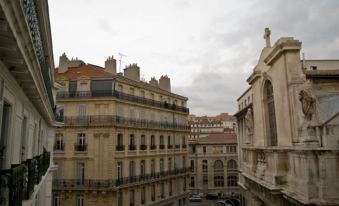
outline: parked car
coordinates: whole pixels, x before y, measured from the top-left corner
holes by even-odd
[[[189,198],[189,202],[202,202],[202,198],[198,195],[194,194],[196,195],[191,195]]]
[[[215,203],[211,206],[231,206],[228,204],[224,201],[219,201]]]
[[[229,198],[223,201],[231,206],[240,206],[240,201],[238,199],[234,198]]]
[[[208,200],[217,200],[218,199],[218,195],[211,193],[207,193],[206,198]]]

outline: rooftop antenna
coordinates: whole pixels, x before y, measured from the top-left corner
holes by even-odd
[[[120,56],[119,65],[119,74],[121,71],[121,69],[122,57],[126,57],[128,56],[119,52],[118,55]]]

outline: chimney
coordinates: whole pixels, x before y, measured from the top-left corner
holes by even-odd
[[[271,47],[270,37],[271,33],[270,29],[269,28],[265,28],[264,38],[266,41],[266,46],[267,48]]]
[[[59,58],[59,62],[58,73],[63,73],[67,71],[68,69],[68,64],[69,60],[66,54],[65,55],[65,51]]]
[[[127,66],[126,66],[124,70],[124,77],[128,78],[135,81],[140,81],[140,67],[135,64],[131,64]]]
[[[151,81],[150,79],[149,84],[153,86],[158,87],[158,81],[154,78],[156,77],[151,77]]]
[[[113,54],[110,58],[109,56],[105,62],[105,71],[111,73],[113,75],[117,74],[116,73],[116,61],[113,56]]]
[[[159,88],[160,88],[169,92],[171,92],[170,78],[166,75],[164,75],[160,77],[159,82]]]

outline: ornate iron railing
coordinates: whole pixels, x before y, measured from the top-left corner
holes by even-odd
[[[99,97],[114,97],[125,100],[133,102],[152,106],[180,112],[189,113],[189,109],[185,107],[179,106],[177,105],[150,99],[143,97],[128,94],[114,90],[95,90],[93,91],[66,91],[58,92],[57,94],[57,98],[63,99],[70,98],[78,98]]]
[[[103,180],[97,180],[93,179],[87,180],[88,179],[83,180],[73,179],[53,179],[53,190],[85,190],[89,189],[96,190],[109,190],[120,187],[127,186],[131,184],[139,184],[146,183],[150,181],[156,181],[174,176],[183,175],[189,174],[187,173],[190,172],[190,168],[183,168],[179,169],[176,169],[168,171],[161,172],[157,172],[150,174],[134,176],[125,177],[123,178]]]
[[[30,197],[34,191],[34,185],[39,184],[43,175],[45,175],[49,167],[50,159],[50,153],[44,153],[37,156],[32,159],[27,160],[21,164],[16,165],[12,165],[12,169],[2,170],[0,172],[0,205],[21,206],[23,200],[30,199]]]
[[[64,124],[67,125],[80,125],[87,126],[94,125],[92,126],[99,125],[99,126],[106,125],[113,125],[133,127],[148,128],[160,129],[181,130],[190,131],[190,125],[171,123],[156,121],[143,120],[132,118],[127,118],[119,116],[113,115],[89,115],[87,116],[65,116],[64,119]]]
[[[26,19],[27,24],[29,28],[32,41],[34,49],[40,68],[46,89],[47,93],[52,109],[54,108],[54,101],[52,93],[52,85],[51,81],[49,68],[46,61],[47,56],[44,51],[40,28],[39,23],[39,17],[36,6],[35,5],[35,1],[33,0],[21,0],[21,3],[24,15]]]

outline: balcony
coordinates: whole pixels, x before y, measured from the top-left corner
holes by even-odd
[[[165,102],[162,102],[133,95],[128,94],[114,90],[97,90],[93,91],[85,91],[87,92],[80,91],[68,92],[64,91],[60,92],[57,93],[57,99],[80,98],[102,97],[115,97],[119,99],[130,101],[136,103],[152,106],[180,112],[189,113],[189,109],[185,107],[178,106],[174,104],[170,104]]]
[[[119,187],[129,187],[127,186],[138,184],[138,185],[147,183],[151,181],[155,181],[162,180],[173,177],[185,175],[188,175],[190,168],[181,168],[163,172],[162,173],[158,172],[154,172],[150,174],[141,174],[143,175],[124,177],[115,179],[99,180],[94,180],[62,179],[53,179],[53,190],[109,190],[116,189]]]
[[[152,150],[156,150],[156,145],[150,145],[150,149]]]
[[[84,152],[87,151],[87,144],[83,144],[75,143],[74,146],[74,151]]]
[[[49,167],[50,163],[50,153],[44,153],[37,156],[32,159],[28,159],[21,164],[16,165],[12,165],[12,169],[2,170],[0,172],[2,183],[0,186],[1,195],[3,195],[1,201],[2,199],[1,205],[6,202],[9,205],[21,206],[23,200],[28,200],[33,193],[35,184],[39,184],[42,178],[46,173]]]
[[[147,149],[147,145],[143,145],[145,144],[141,145],[140,146],[140,150],[146,150]]]
[[[116,145],[116,151],[124,151],[125,149],[125,145]]]
[[[107,125],[127,127],[134,127],[150,129],[173,130],[177,130],[190,131],[190,127],[189,125],[164,122],[156,121],[143,120],[132,118],[127,118],[119,116],[113,115],[90,115],[86,116],[65,116],[64,118],[64,122],[65,126],[100,126]]]
[[[129,150],[132,151],[136,150],[136,145],[132,144],[133,145],[129,145]]]
[[[55,143],[53,148],[54,150],[54,152],[64,152],[65,148],[65,143]]]
[[[164,144],[160,144],[162,145],[159,145],[160,150],[161,149],[165,149],[165,145]]]
[[[182,146],[183,149],[186,149],[187,147],[186,143],[185,145],[184,143]]]
[[[175,145],[175,149],[180,149],[180,145]]]
[[[173,149],[173,145],[167,145],[168,150],[169,149]]]

